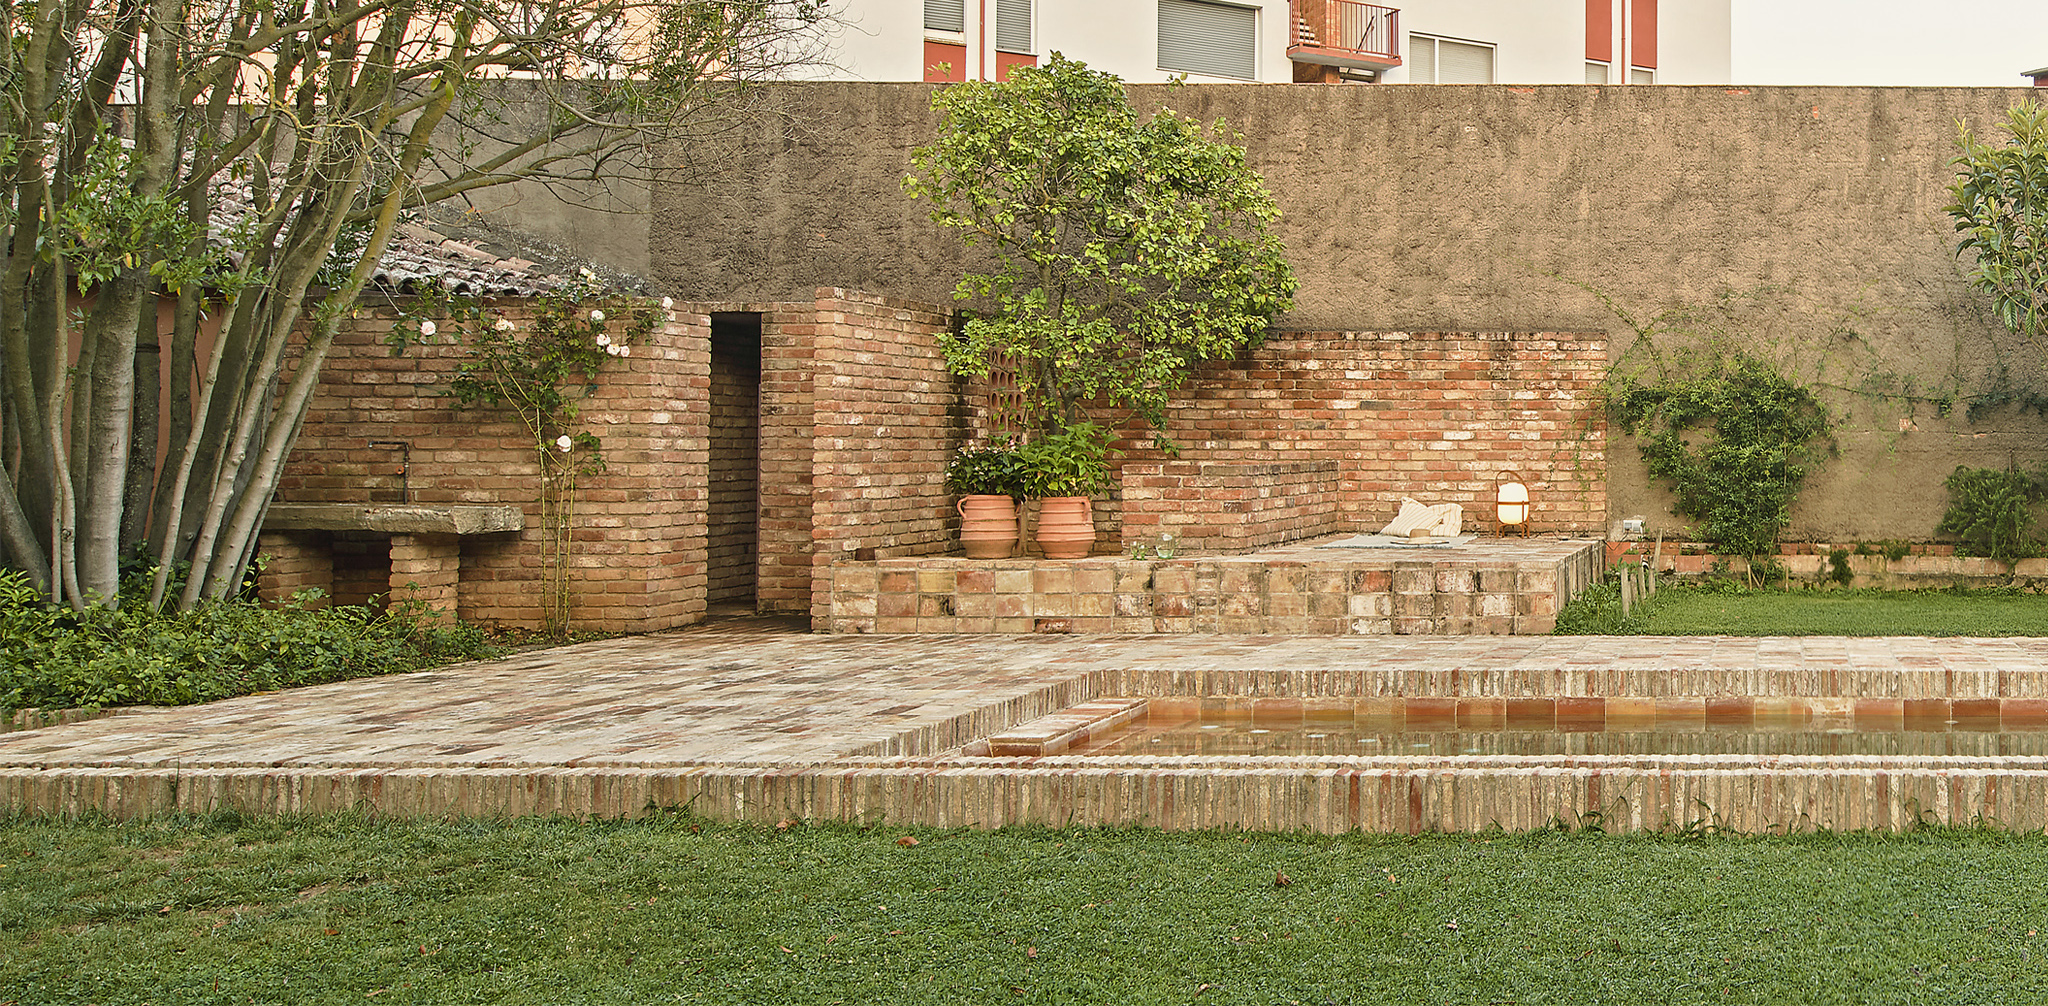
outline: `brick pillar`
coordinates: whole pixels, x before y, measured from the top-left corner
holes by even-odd
[[[457,616],[460,559],[460,539],[454,535],[432,534],[392,534],[390,544],[389,604],[421,601],[434,611],[436,620],[450,622]]]
[[[260,535],[257,553],[266,559],[259,582],[259,593],[264,602],[281,603],[299,590],[318,589],[322,595],[316,606],[324,607],[331,601],[333,590],[333,555],[327,536],[317,532],[269,532]]]

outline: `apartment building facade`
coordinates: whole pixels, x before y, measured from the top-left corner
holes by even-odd
[[[1728,83],[1731,71],[1731,0],[1408,0],[1398,6],[1343,0],[842,0],[833,78],[876,81],[1004,79],[1015,65],[1035,65],[1055,50],[1135,83],[1157,83],[1181,76],[1191,82],[1332,82],[1569,84],[1580,83]]]

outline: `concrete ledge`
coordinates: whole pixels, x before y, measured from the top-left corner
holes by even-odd
[[[408,534],[447,534],[464,535],[521,531],[524,525],[523,511],[519,507],[506,505],[459,505],[436,507],[335,504],[278,504],[270,505],[263,528],[270,531],[365,531]]]

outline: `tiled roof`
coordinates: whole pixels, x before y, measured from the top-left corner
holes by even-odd
[[[522,257],[502,257],[474,244],[447,237],[421,222],[401,224],[378,264],[371,282],[392,291],[403,292],[434,283],[454,293],[476,296],[533,296],[567,284],[565,277],[543,270],[534,260]]]
[[[530,297],[569,285],[571,276],[587,271],[597,276],[607,287],[624,292],[645,292],[646,281],[584,260],[538,241],[475,222],[465,222],[459,211],[429,209],[399,227],[372,274],[371,285],[391,294],[417,293],[434,284],[452,293],[478,297]],[[250,193],[245,184],[225,186],[217,192],[211,227],[215,235],[225,234],[253,212]]]

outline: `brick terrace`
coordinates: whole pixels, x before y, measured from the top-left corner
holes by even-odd
[[[773,635],[685,632],[608,641],[410,675],[355,681],[0,735],[0,806],[57,814],[100,810],[122,817],[231,807],[258,814],[355,809],[403,815],[567,813],[625,815],[685,804],[712,817],[763,821],[830,818],[953,826],[1087,822],[1167,827],[1413,831],[1541,828],[1562,820],[1621,830],[1710,824],[1742,831],[1911,827],[1922,822],[1989,823],[2023,831],[2048,827],[2048,762],[2003,754],[1936,756],[1664,755],[1247,757],[996,757],[961,753],[962,745],[1104,696],[1292,703],[1297,715],[1314,699],[1437,701],[1453,718],[1498,719],[1547,699],[1554,719],[1579,699],[1604,698],[1603,709],[1748,700],[1752,713],[1784,700],[1886,728],[1932,708],[2048,717],[2048,639],[1508,637],[934,636]]]

